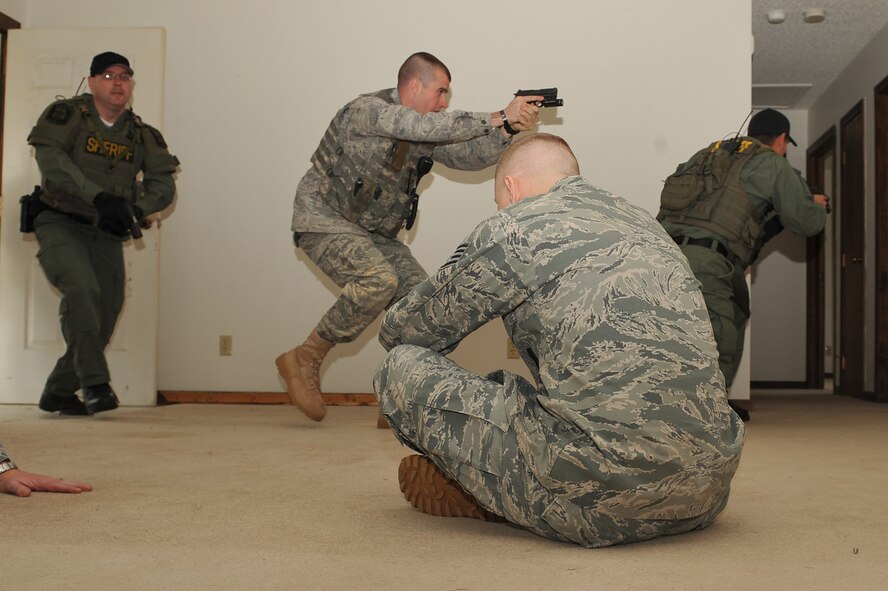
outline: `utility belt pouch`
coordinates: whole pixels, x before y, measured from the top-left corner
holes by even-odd
[[[34,191],[30,194],[25,195],[20,198],[21,213],[20,220],[20,231],[23,233],[34,233],[34,222],[37,216],[47,208],[40,198],[44,192],[41,186],[35,186]]]

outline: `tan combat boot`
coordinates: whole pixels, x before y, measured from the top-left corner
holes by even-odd
[[[296,406],[306,415],[313,420],[321,422],[327,411],[320,391],[319,372],[321,364],[333,345],[319,336],[315,329],[309,336],[303,344],[277,357],[275,361],[279,373],[287,385],[288,394],[292,404]]]
[[[438,469],[430,459],[422,455],[410,455],[401,460],[398,475],[400,489],[410,503],[421,512],[437,516],[477,518],[483,521],[506,522],[506,519],[481,507],[475,499],[461,488],[458,484]]]

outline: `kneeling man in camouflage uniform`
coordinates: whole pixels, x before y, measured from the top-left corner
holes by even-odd
[[[586,182],[568,145],[555,135],[538,134],[516,141],[503,153],[496,171],[495,199],[500,212],[478,225],[444,267],[392,306],[383,323],[379,340],[390,350],[374,380],[381,411],[401,441],[421,454],[403,459],[399,474],[401,489],[414,506],[427,513],[504,519],[548,538],[593,547],[632,542],[704,528],[725,508],[744,439],[744,425],[729,408],[712,331],[699,286],[677,246],[648,212]],[[468,372],[445,357],[467,335],[499,316],[536,382],[501,371],[484,378]]]

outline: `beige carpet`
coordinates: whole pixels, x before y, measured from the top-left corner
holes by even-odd
[[[630,589],[879,590],[888,588],[888,406],[825,395],[792,395],[756,392],[747,442],[728,508],[710,529],[628,546],[589,550],[549,541],[509,525],[427,516],[411,508],[398,492],[397,465],[406,452],[387,431],[375,429],[376,408],[334,407],[322,424],[311,423],[290,406],[178,405],[154,408],[125,408],[93,418],[58,418],[28,406],[0,406],[0,439],[17,462],[27,469],[90,482],[96,490],[77,496],[38,494],[27,499],[0,496],[0,590],[388,589],[471,590],[504,589]]]

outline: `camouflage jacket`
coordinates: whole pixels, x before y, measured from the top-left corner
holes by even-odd
[[[509,428],[516,431],[520,451],[541,484],[575,506],[620,518],[649,519],[678,519],[700,515],[724,499],[740,457],[745,427],[729,408],[708,315],[699,287],[678,247],[649,213],[574,176],[558,181],[548,194],[523,199],[480,224],[446,265],[393,306],[384,318],[379,339],[387,349],[405,342],[449,353],[464,337],[494,318],[502,317],[510,337],[536,380],[537,392],[520,392],[508,413]]]
[[[479,170],[494,164],[510,141],[491,126],[490,113],[458,111],[422,114],[402,105],[396,88],[372,94],[362,95],[340,110],[335,120],[338,131],[338,141],[349,160],[368,162],[379,160],[400,140],[409,143],[409,153],[406,157],[413,165],[419,156],[429,156],[437,163],[460,170]],[[360,224],[347,220],[340,208],[353,195],[329,195],[333,184],[326,172],[313,165],[303,177],[296,191],[291,229],[296,232],[353,233],[362,234],[366,231]],[[383,221],[380,225],[390,229],[400,229],[402,219]],[[402,208],[392,207],[392,215],[402,218],[405,212]],[[374,179],[366,179],[364,191],[368,191]],[[379,97],[386,92],[391,93],[388,100]]]
[[[10,459],[9,455],[7,454],[2,445],[1,443],[0,445],[0,462],[2,462]]]

